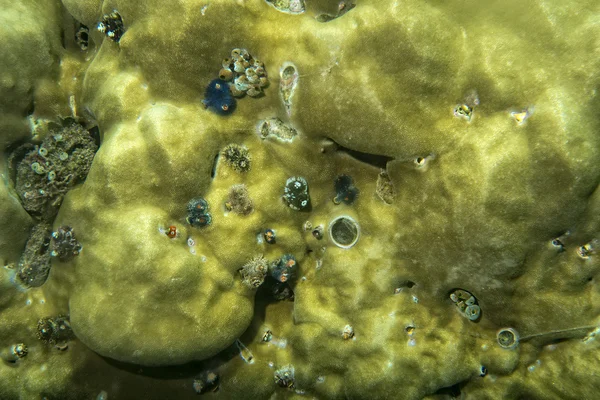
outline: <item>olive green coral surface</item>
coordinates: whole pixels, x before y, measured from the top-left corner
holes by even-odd
[[[231,399],[445,399],[594,399],[600,389],[598,329],[600,325],[600,96],[600,4],[596,1],[380,1],[307,0],[304,13],[281,12],[282,6],[304,7],[304,1],[208,0],[3,0],[0,10],[0,143],[3,149],[0,194],[0,345],[0,399],[177,399],[201,397]],[[89,127],[97,126],[99,147],[86,179],[67,193],[54,220],[25,212],[14,172],[15,149],[27,142],[38,147],[52,131],[43,126],[69,117]],[[238,97],[236,110],[225,116],[203,105],[204,91],[237,47],[263,62],[269,82],[261,96]],[[41,222],[71,227],[83,249],[64,263],[53,256],[49,279],[39,287],[26,287],[17,275],[32,227]],[[68,315],[75,337],[67,341],[39,340],[38,319]],[[330,222],[340,216],[349,216],[361,226],[357,244],[349,248],[338,247],[329,233]],[[261,256],[272,262],[292,253],[296,272],[283,286],[265,274]],[[297,211],[283,194],[289,177],[304,177],[309,187],[310,205]],[[188,201],[201,197],[207,200],[212,223],[202,228],[186,220]],[[125,32],[117,42],[95,28],[115,9],[122,18]],[[339,175],[350,175],[359,194],[354,202],[335,191]],[[514,347],[500,346],[495,335],[502,328],[512,328],[521,336]],[[222,150],[237,144],[247,164],[237,166]],[[90,28],[87,48],[74,38],[81,23]],[[263,121],[271,121],[289,134],[265,135]],[[296,68],[293,96],[283,69]],[[207,390],[206,371],[217,373],[220,381]],[[25,343],[29,354],[19,358],[13,345]],[[265,229],[274,231],[275,243],[266,242]]]

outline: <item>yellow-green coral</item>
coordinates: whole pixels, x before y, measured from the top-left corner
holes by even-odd
[[[98,126],[101,144],[85,182],[67,193],[53,227],[71,226],[84,249],[66,264],[55,260],[47,283],[27,290],[15,283],[16,267],[33,221],[19,205],[6,162],[2,168],[0,258],[6,266],[0,272],[0,347],[5,350],[23,342],[29,355],[0,367],[0,398],[93,398],[103,391],[111,398],[190,398],[196,396],[193,384],[210,370],[219,374],[218,398],[314,397],[319,398],[434,398],[458,390],[472,398],[593,398],[598,381],[593,367],[597,338],[587,335],[599,324],[598,273],[599,269],[600,149],[597,90],[599,83],[598,2],[492,2],[464,9],[462,2],[345,2],[324,0],[307,2],[304,14],[283,14],[263,0],[176,1],[17,0],[2,10],[0,140],[6,157],[21,141],[45,139],[35,122],[73,116]],[[205,86],[219,75],[223,56],[240,47],[263,61],[270,80],[263,97],[239,99],[235,112],[226,118],[204,109],[201,102]],[[269,262],[291,253],[299,264],[296,279],[285,286],[269,277],[257,290],[246,287],[239,269],[261,253]],[[63,351],[36,339],[38,319],[67,314],[76,337]],[[329,226],[340,216],[351,217],[361,229],[355,246],[338,248],[327,235]],[[310,187],[310,209],[291,209],[282,198],[289,177],[303,177]],[[252,169],[241,175],[216,156],[231,142],[245,147],[252,156]],[[244,216],[227,212],[225,205],[231,186],[244,184],[252,195],[254,212]],[[200,229],[186,222],[188,201],[201,197],[210,204],[212,223]],[[117,44],[95,29],[101,17],[118,9],[126,30]],[[353,204],[333,203],[335,178],[350,175],[361,194]],[[459,312],[450,295],[459,289],[476,295],[480,316],[472,321]],[[298,73],[293,96],[280,94],[279,71],[292,64]],[[495,337],[501,328],[514,328],[521,338],[513,349],[502,348]],[[79,22],[90,27],[90,46],[83,52],[74,38]],[[307,223],[326,228],[322,239],[303,228]],[[265,228],[277,231],[276,244],[264,243]],[[265,132],[264,120],[286,134]],[[165,234],[173,225],[178,233],[174,238]]]

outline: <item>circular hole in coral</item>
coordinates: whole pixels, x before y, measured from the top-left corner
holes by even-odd
[[[481,314],[481,310],[479,306],[474,304],[466,307],[464,313],[467,318],[472,321],[474,321],[478,320]]]
[[[339,216],[329,223],[329,234],[331,239],[336,246],[347,249],[355,245],[359,238],[360,232],[360,228],[357,222],[352,218],[348,216]]]
[[[517,347],[519,343],[519,335],[515,329],[511,328],[503,328],[497,332],[497,341],[499,345],[503,348],[508,349],[513,349]]]

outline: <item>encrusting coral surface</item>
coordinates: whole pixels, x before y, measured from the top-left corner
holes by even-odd
[[[226,399],[501,399],[591,399],[597,397],[600,323],[600,98],[600,4],[596,1],[492,1],[465,7],[464,2],[297,0],[13,0],[0,9],[0,134],[2,179],[0,187],[0,399],[184,399],[202,396]]]

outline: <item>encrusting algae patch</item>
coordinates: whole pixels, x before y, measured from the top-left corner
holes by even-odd
[[[593,16],[600,14],[598,2],[493,2],[468,8],[459,2],[292,0],[184,0],[178,1],[14,0],[0,9],[0,139],[2,164],[0,198],[0,399],[190,399],[204,396],[225,399],[305,398],[310,399],[594,399],[598,388],[600,305],[600,177],[599,26]]]

